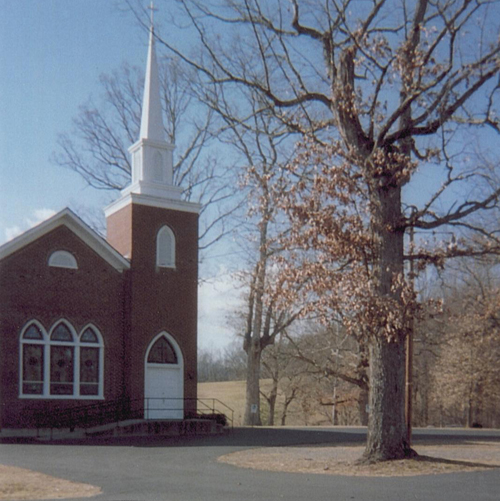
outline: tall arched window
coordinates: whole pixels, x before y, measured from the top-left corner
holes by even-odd
[[[99,395],[102,391],[102,377],[103,351],[101,345],[100,339],[94,327],[90,326],[85,328],[80,336],[80,355],[79,359],[80,369],[80,395]]]
[[[99,331],[92,325],[88,325],[82,329],[79,336],[70,323],[65,320],[58,320],[47,333],[41,324],[36,321],[30,321],[21,332],[20,341],[20,396],[26,398],[103,398],[103,376],[104,346]]]
[[[45,375],[44,366],[47,339],[43,328],[37,321],[33,321],[25,327],[21,334],[21,365],[21,393],[32,395],[43,395]]]
[[[75,388],[74,384],[75,376],[75,336],[68,324],[63,321],[61,321],[53,327],[50,336],[50,395],[73,395]]]
[[[158,267],[175,268],[176,248],[175,235],[169,226],[163,226],[159,231],[157,235],[157,256],[156,263]]]

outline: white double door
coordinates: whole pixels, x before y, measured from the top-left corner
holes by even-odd
[[[184,415],[183,388],[183,379],[182,368],[176,365],[164,364],[156,364],[146,363],[145,372],[145,394],[144,415],[145,419],[183,419]]]

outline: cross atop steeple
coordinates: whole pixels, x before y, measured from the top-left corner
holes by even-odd
[[[154,12],[159,10],[159,9],[154,7],[154,3],[152,0],[149,7],[146,8],[150,10],[150,28],[151,32],[154,32]]]

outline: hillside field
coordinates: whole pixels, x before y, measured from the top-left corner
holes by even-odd
[[[243,421],[245,402],[245,381],[230,381],[228,382],[206,382],[198,384],[198,399],[205,399],[207,405],[212,406],[212,403],[207,399],[218,399],[229,407],[234,410],[234,426],[240,426]],[[294,402],[290,406],[286,421],[286,425],[326,425],[330,423],[326,417],[316,413],[312,415],[301,408],[299,404]],[[261,401],[261,417],[263,424],[267,424],[268,406],[266,401],[262,396]],[[280,424],[282,408],[282,399],[279,395],[276,407],[275,420],[276,425]],[[270,389],[271,383],[271,379],[261,380],[261,390],[266,392]],[[229,416],[230,412],[222,406],[216,403],[216,410],[221,411]]]

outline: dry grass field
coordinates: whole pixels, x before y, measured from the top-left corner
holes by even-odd
[[[234,426],[240,426],[243,421],[245,402],[245,381],[231,381],[227,382],[207,382],[198,384],[198,398],[203,399],[218,399],[234,410]],[[290,406],[287,416],[286,424],[299,426],[308,425],[325,425],[330,424],[326,416],[312,412],[305,413],[298,403],[293,402]],[[278,397],[277,407],[275,415],[275,425],[280,425],[281,413],[283,405],[283,398]],[[262,396],[261,401],[261,415],[264,425],[267,421],[268,407],[266,400]],[[271,379],[263,379],[261,382],[261,391],[268,392],[271,386]],[[218,410],[227,414],[222,406],[218,406]]]
[[[237,426],[241,425],[244,412],[245,400],[245,381],[232,381],[228,382],[214,382],[198,383],[198,399],[207,399],[206,401],[207,405],[212,405],[208,399],[218,399],[229,407],[234,410],[234,421],[233,425]],[[216,403],[216,410],[220,411],[227,415],[228,415],[227,409]]]

